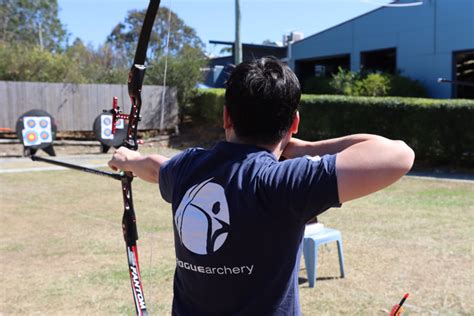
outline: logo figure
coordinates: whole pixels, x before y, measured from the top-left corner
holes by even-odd
[[[174,222],[182,243],[187,249],[194,253],[203,255],[215,253],[224,243],[228,235],[230,229],[229,210],[223,187],[215,183],[211,182],[212,178],[190,188],[185,194],[178,207],[174,217]]]

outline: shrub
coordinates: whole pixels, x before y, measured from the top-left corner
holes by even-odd
[[[337,91],[330,84],[332,79],[331,78],[321,77],[310,77],[303,83],[302,87],[303,93],[310,94],[336,94]]]
[[[191,109],[189,111],[193,118],[216,126],[222,126],[222,122],[224,102],[225,89],[198,89],[196,96],[193,99],[193,103]]]
[[[310,140],[319,140],[357,133],[370,133],[382,135],[394,139],[402,139],[415,150],[417,162],[423,162],[431,165],[442,164],[450,164],[472,167],[474,163],[474,130],[471,125],[474,120],[474,101],[466,100],[439,100],[415,98],[387,97],[353,97],[322,95],[318,96],[310,95],[303,95],[300,105],[301,119],[298,137]],[[224,89],[208,89],[199,91],[197,96],[194,100],[193,109],[194,118],[220,126],[222,121],[222,111],[224,104]]]
[[[429,97],[426,89],[419,81],[397,74],[390,76],[390,91],[387,93],[391,96],[410,97]]]
[[[328,92],[327,94],[338,94],[350,96],[390,96],[413,97],[427,97],[428,93],[424,87],[419,81],[397,74],[373,73],[358,73],[345,70],[339,67],[338,73],[334,75],[329,84],[334,90],[335,93]]]
[[[392,139],[402,139],[415,150],[417,162],[422,162],[432,165],[443,164],[451,164],[470,167],[474,166],[474,130],[471,125],[474,120],[474,101],[466,100],[439,100],[415,98],[387,97],[354,97],[332,96],[311,96],[305,95],[302,100],[300,110],[301,115],[300,136],[304,139],[316,140],[337,137],[357,133],[371,133],[385,136]]]
[[[389,75],[382,74],[376,73],[370,73],[366,78],[358,80],[354,83],[354,91],[353,95],[358,96],[387,96],[391,88],[390,83],[391,83]]]
[[[353,95],[355,88],[355,82],[359,80],[360,78],[359,74],[348,70],[345,70],[340,67],[338,69],[338,73],[333,75],[333,79],[331,80],[330,85],[336,92],[337,94],[348,95]]]

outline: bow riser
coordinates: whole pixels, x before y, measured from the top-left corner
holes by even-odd
[[[131,69],[129,73],[128,82],[128,91],[131,101],[131,111],[128,120],[129,120],[128,125],[127,138],[125,141],[124,146],[132,150],[138,150],[138,145],[137,138],[136,136],[138,132],[137,127],[140,120],[140,111],[142,103],[141,96],[142,87],[145,73],[146,67],[142,65],[134,64]]]

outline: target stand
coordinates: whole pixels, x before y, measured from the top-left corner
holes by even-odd
[[[115,131],[113,131],[113,115],[109,113],[112,111],[108,111],[103,113],[96,117],[93,124],[93,130],[96,137],[100,143],[102,153],[107,153],[110,147],[118,148],[122,145],[127,135],[127,125],[123,119],[119,119],[115,127]]]
[[[16,134],[23,145],[23,156],[29,156],[34,155],[38,149],[44,150],[48,155],[52,156],[56,155],[54,150],[53,143],[56,138],[57,127],[54,119],[47,111],[34,109],[22,114],[18,119],[16,123]]]

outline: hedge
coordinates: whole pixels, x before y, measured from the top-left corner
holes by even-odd
[[[402,139],[415,150],[418,162],[422,162],[431,165],[448,165],[474,167],[474,100],[442,100],[415,98],[387,97],[352,97],[328,95],[303,95],[299,109],[301,116],[300,128],[297,137],[309,140],[317,140],[341,136],[356,133],[371,133],[385,136],[392,139]],[[224,89],[200,90],[195,100],[193,112],[195,117],[209,123],[221,126],[224,97]]]

